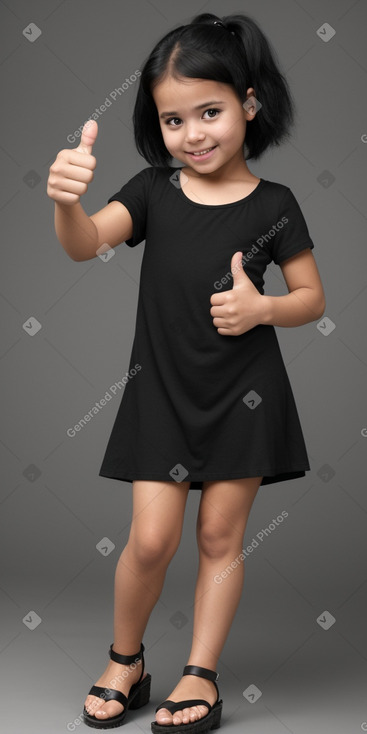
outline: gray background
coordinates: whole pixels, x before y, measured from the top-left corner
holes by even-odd
[[[366,175],[367,135],[365,34],[367,11],[365,0],[253,0],[246,2],[174,2],[170,0],[27,2],[1,2],[1,218],[2,230],[1,285],[2,332],[1,519],[2,556],[1,601],[2,727],[8,732],[66,732],[68,723],[77,719],[76,730],[87,730],[78,720],[87,691],[104,670],[113,636],[113,581],[116,562],[128,538],[132,504],[131,484],[99,477],[98,470],[122,395],[121,391],[72,439],[65,433],[127,372],[134,331],[140,267],[144,244],[132,249],[120,244],[108,264],[97,258],[79,264],[69,259],[56,237],[53,222],[54,203],[46,195],[47,172],[59,149],[78,146],[66,140],[143,62],[152,46],[168,30],[204,10],[221,15],[239,11],[251,13],[272,41],[295,96],[299,116],[291,141],[248,166],[255,175],[288,184],[300,203],[315,244],[314,252],[326,293],[326,316],[336,327],[326,336],[316,321],[297,328],[276,328],[301,419],[311,467],[305,478],[262,487],[251,511],[244,548],[284,510],[289,516],[262,540],[245,562],[245,589],[218,666],[220,691],[224,701],[222,725],[228,732],[309,734],[310,730],[343,734],[367,730],[366,677],[367,670],[366,607],[366,366]],[[168,569],[164,589],[150,619],[144,639],[148,672],[152,673],[152,697],[147,707],[129,714],[124,732],[149,731],[154,711],[180,677],[190,649],[197,556],[195,522],[201,492],[189,492],[182,542]],[[98,119],[100,133],[93,150],[97,160],[95,178],[82,202],[88,215],[100,209],[125,181],[148,164],[134,150],[131,118],[136,90],[132,84]],[[275,296],[288,292],[279,267],[272,263],[266,274],[265,292]],[[22,326],[34,316],[42,327],[32,338]],[[327,22],[337,31],[326,43],[316,31]],[[42,33],[32,44],[23,32],[33,22]],[[243,693],[254,684],[263,694],[252,704]],[[106,537],[116,546],[105,556],[95,547]],[[322,620],[324,611],[336,619],[330,627]]]

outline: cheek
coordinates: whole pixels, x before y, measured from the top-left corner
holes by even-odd
[[[175,143],[177,146],[177,137],[173,135],[170,131],[168,127],[163,127],[165,128],[161,128],[162,136],[163,136],[163,140],[168,150],[170,149],[174,149],[175,147]]]
[[[216,134],[220,137],[221,144],[229,145],[233,145],[238,143],[238,141],[244,139],[245,131],[243,127],[239,122],[239,118],[228,119],[225,121],[221,121],[221,127],[216,130]]]

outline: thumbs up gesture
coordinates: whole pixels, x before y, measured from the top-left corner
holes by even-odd
[[[210,298],[211,307],[210,313],[213,318],[213,323],[219,334],[237,336],[244,333],[262,322],[264,304],[263,297],[257,289],[243,269],[242,262],[242,252],[236,252],[231,259],[231,270],[233,277],[233,289],[217,293],[212,294]]]
[[[96,166],[96,158],[92,154],[92,148],[98,133],[98,125],[96,121],[92,120],[88,120],[84,125],[82,130],[80,142],[77,148],[73,149],[64,149],[59,152],[54,162],[50,167],[47,185],[47,195],[52,199],[61,204],[68,205],[73,205],[79,202],[80,196],[86,193],[89,183],[93,180],[94,176],[93,172]]]
[[[84,125],[82,130],[81,137],[79,145],[75,150],[88,155],[92,155],[92,147],[94,144],[98,134],[98,125],[96,121],[92,120],[88,120]]]

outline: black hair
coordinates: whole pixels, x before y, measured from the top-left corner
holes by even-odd
[[[156,106],[152,94],[153,87],[167,76],[206,79],[232,85],[243,105],[248,87],[254,87],[256,100],[262,105],[252,120],[247,122],[244,146],[245,158],[258,158],[270,146],[278,145],[290,135],[290,129],[294,122],[295,107],[289,86],[277,63],[275,53],[270,43],[255,21],[247,15],[235,14],[219,18],[211,13],[203,13],[193,18],[190,24],[173,29],[156,44],[143,66],[133,114],[134,136],[137,149],[150,165],[168,167],[173,159],[164,144]]]

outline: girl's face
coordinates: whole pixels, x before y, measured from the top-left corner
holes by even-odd
[[[183,78],[179,80],[169,77],[154,87],[152,95],[156,105],[163,138],[166,147],[171,155],[199,173],[212,173],[230,161],[245,163],[243,148],[246,131],[246,122],[254,118],[256,111],[254,107],[248,112],[234,90],[230,85],[209,80]],[[247,98],[255,95],[254,89],[250,87],[247,91]],[[193,155],[209,149],[214,149],[201,155]]]

